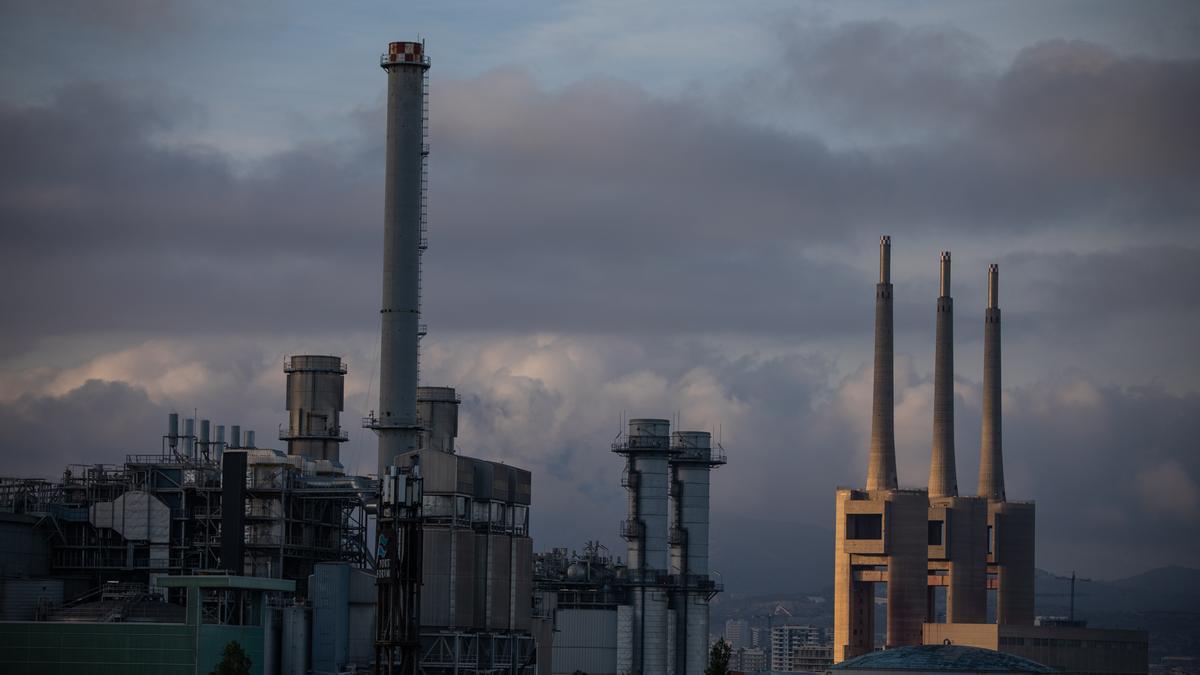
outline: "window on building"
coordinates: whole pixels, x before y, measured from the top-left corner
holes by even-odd
[[[928,521],[928,544],[931,546],[939,546],[943,545],[944,526],[944,521],[938,520]]]
[[[846,538],[853,540],[877,540],[882,538],[882,514],[849,514],[846,521]]]

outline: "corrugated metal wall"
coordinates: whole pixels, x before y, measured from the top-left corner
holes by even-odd
[[[573,675],[577,670],[591,675],[617,675],[618,611],[614,609],[559,609],[556,614],[557,631],[555,635],[552,660],[554,675]]]

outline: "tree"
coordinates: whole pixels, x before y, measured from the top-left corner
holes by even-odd
[[[719,639],[713,646],[710,652],[709,666],[705,670],[705,675],[727,675],[729,662],[732,652],[731,645],[723,639]]]
[[[236,641],[231,641],[225,646],[222,659],[218,664],[216,668],[210,675],[251,675],[251,668],[252,662],[240,644]]]

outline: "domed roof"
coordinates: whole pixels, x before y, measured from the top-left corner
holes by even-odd
[[[983,648],[946,644],[897,647],[869,653],[834,665],[833,670],[875,670],[920,671],[1020,673],[1053,673],[1057,670],[1021,657]]]

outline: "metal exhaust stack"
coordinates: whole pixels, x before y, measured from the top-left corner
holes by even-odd
[[[381,552],[377,577],[375,673],[417,675],[421,651],[421,587],[423,575],[421,508],[422,500],[419,467],[394,467],[397,456],[419,449],[420,429],[417,412],[418,340],[424,332],[419,322],[421,253],[424,248],[427,107],[426,76],[430,64],[421,42],[391,42],[379,63],[388,75],[384,244],[379,409],[365,420],[363,425],[376,431],[379,437],[377,469],[382,485],[379,520]]]
[[[1001,340],[1000,327],[1001,313],[998,304],[998,264],[990,264],[988,270],[988,303],[985,312],[983,401],[981,452],[978,495],[993,501],[1005,501],[1005,491],[1003,471],[1001,413]]]
[[[669,458],[671,487],[670,572],[679,581],[673,602],[675,609],[675,664],[677,673],[702,673],[708,664],[709,642],[710,601],[718,589],[709,576],[710,476],[712,469],[725,464],[725,456],[719,445],[714,449],[710,432],[677,431],[672,434],[671,446],[678,452]]]
[[[949,251],[942,251],[940,262],[940,291],[936,306],[935,371],[934,380],[934,409],[932,451],[928,489],[930,498],[958,496],[954,441],[954,368],[953,345],[953,308],[950,287],[951,255]]]
[[[897,478],[894,435],[894,376],[893,353],[893,287],[890,281],[890,236],[882,236],[880,242],[880,277],[876,292],[875,340],[874,353],[874,381],[869,466],[866,490],[885,490],[897,488]]]
[[[396,456],[417,449],[419,429],[416,408],[418,366],[420,257],[424,244],[426,137],[426,73],[430,64],[420,42],[392,42],[380,61],[388,75],[384,244],[379,407],[363,424],[379,434],[377,475],[384,477]]]
[[[628,541],[627,559],[633,617],[632,672],[665,673],[668,669],[668,599],[662,585],[668,571],[669,499],[669,457],[680,451],[671,447],[668,419],[630,419],[624,443],[615,443],[612,451],[627,458],[622,484],[629,490],[628,517],[621,525],[621,536]]]

